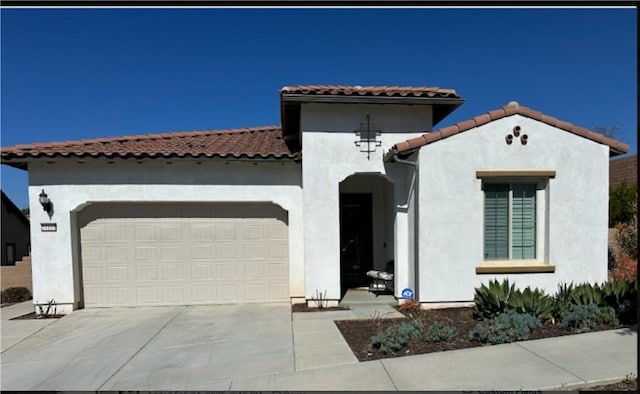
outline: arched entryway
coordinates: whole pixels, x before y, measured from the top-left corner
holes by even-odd
[[[393,183],[386,177],[378,173],[358,173],[345,178],[340,184],[339,190],[340,196],[340,266],[341,298],[348,289],[367,286],[371,280],[366,275],[367,271],[373,270],[393,271],[394,245],[394,202]]]

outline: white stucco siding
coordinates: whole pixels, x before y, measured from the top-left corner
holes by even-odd
[[[519,286],[540,287],[553,294],[560,282],[603,282],[607,277],[608,161],[610,156],[608,147],[525,117],[516,115],[501,119],[423,147],[419,154],[419,199],[420,203],[419,244],[420,300],[424,302],[472,301],[474,288],[493,278],[501,279],[507,277]],[[556,171],[556,177],[549,180],[546,190],[537,192],[537,260],[556,266],[556,273],[537,273],[504,275],[476,274],[475,268],[483,262],[483,235],[484,195],[481,189],[482,180],[476,178],[476,169],[547,169]],[[517,137],[511,145],[506,145],[505,138],[517,124],[521,127],[521,134],[528,134],[528,143],[523,146]]]
[[[303,163],[304,224],[306,283],[307,298],[313,297],[316,290],[322,292],[327,291],[327,298],[335,300],[340,299],[340,251],[339,202],[339,183],[349,176],[358,173],[376,173],[386,175],[394,184],[394,188],[407,194],[409,180],[404,180],[406,173],[412,173],[412,169],[396,164],[384,164],[383,154],[399,141],[419,135],[431,128],[432,113],[429,106],[346,104],[302,104],[301,116]],[[360,139],[354,132],[366,118],[367,114],[382,134],[376,138],[382,143],[369,156],[354,144]],[[401,289],[408,286],[408,252],[404,243],[395,245],[396,283]],[[395,192],[395,205],[403,210],[395,216],[395,238],[403,240],[408,238],[409,226],[406,198]]]
[[[53,298],[59,304],[78,305],[78,278],[74,264],[78,264],[75,213],[88,203],[113,202],[271,202],[278,205],[288,212],[290,281],[289,288],[291,297],[303,297],[304,293],[302,194],[299,163],[230,163],[205,161],[201,163],[174,161],[169,165],[167,161],[145,162],[141,163],[117,161],[113,164],[89,161],[85,164],[61,161],[55,164],[34,163],[29,166],[29,198],[32,223],[31,231],[34,290],[34,303],[45,302]],[[38,201],[38,195],[43,187],[54,205],[54,215],[50,221]],[[40,223],[53,222],[57,224],[57,232],[41,232]]]

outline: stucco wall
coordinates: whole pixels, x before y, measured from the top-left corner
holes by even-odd
[[[327,298],[337,300],[340,296],[340,264],[339,185],[348,176],[358,173],[373,173],[385,175],[394,185],[394,256],[396,264],[395,280],[397,289],[409,286],[408,279],[409,256],[408,251],[409,229],[407,198],[412,170],[405,166],[397,164],[384,164],[383,153],[387,151],[397,142],[414,137],[431,128],[432,113],[430,106],[330,104],[302,104],[301,114],[304,196],[305,284],[308,299],[313,297],[316,290],[322,292],[327,291]],[[369,156],[353,143],[359,139],[354,132],[366,118],[367,114],[382,133],[377,139],[382,143]]]
[[[202,161],[200,165],[193,161],[148,161],[142,162],[116,161],[111,164],[101,160],[80,164],[76,162],[59,162],[54,164],[36,163],[29,166],[29,199],[32,225],[31,229],[34,303],[45,302],[53,298],[59,304],[65,304],[66,311],[79,302],[78,251],[76,214],[86,203],[115,201],[120,202],[273,202],[288,212],[290,275],[290,297],[304,297],[303,238],[302,199],[300,165],[292,163],[226,163],[218,161]],[[54,205],[54,214],[50,221],[38,203],[38,195],[44,187]],[[57,223],[57,232],[41,232],[40,223]]]
[[[609,151],[607,147],[525,117],[516,115],[501,119],[423,147],[419,154],[419,186],[420,216],[419,252],[420,302],[472,301],[474,288],[494,278],[501,280],[507,278],[518,286],[540,287],[553,294],[559,282],[601,282],[607,279],[608,169]],[[502,275],[476,274],[475,267],[483,262],[483,218],[484,196],[481,189],[482,181],[475,176],[478,169],[548,169],[557,171],[555,178],[549,180],[546,190],[537,191],[538,213],[537,259],[556,266],[556,272]],[[523,146],[517,138],[512,145],[505,144],[505,137],[516,125],[520,125],[523,133],[529,135],[528,143]]]

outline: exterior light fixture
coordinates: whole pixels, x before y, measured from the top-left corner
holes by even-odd
[[[42,206],[44,210],[49,216],[49,218],[51,218],[53,211],[53,205],[51,201],[48,196],[43,189],[41,193],[39,195],[39,201]]]

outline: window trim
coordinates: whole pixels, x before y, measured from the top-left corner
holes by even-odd
[[[549,225],[550,179],[556,178],[556,171],[551,169],[477,169],[476,178],[481,180],[480,188],[484,204],[484,184],[500,184],[527,183],[537,185],[535,194],[536,202],[535,216],[536,224],[535,230],[536,234],[535,259],[506,259],[485,260],[484,255],[484,240],[481,260],[476,267],[476,274],[555,273],[555,266],[549,262],[549,241],[548,237]],[[512,230],[511,218],[512,194],[510,188],[509,193],[509,256],[512,252],[511,234]],[[484,237],[484,206],[483,207],[482,233]]]

